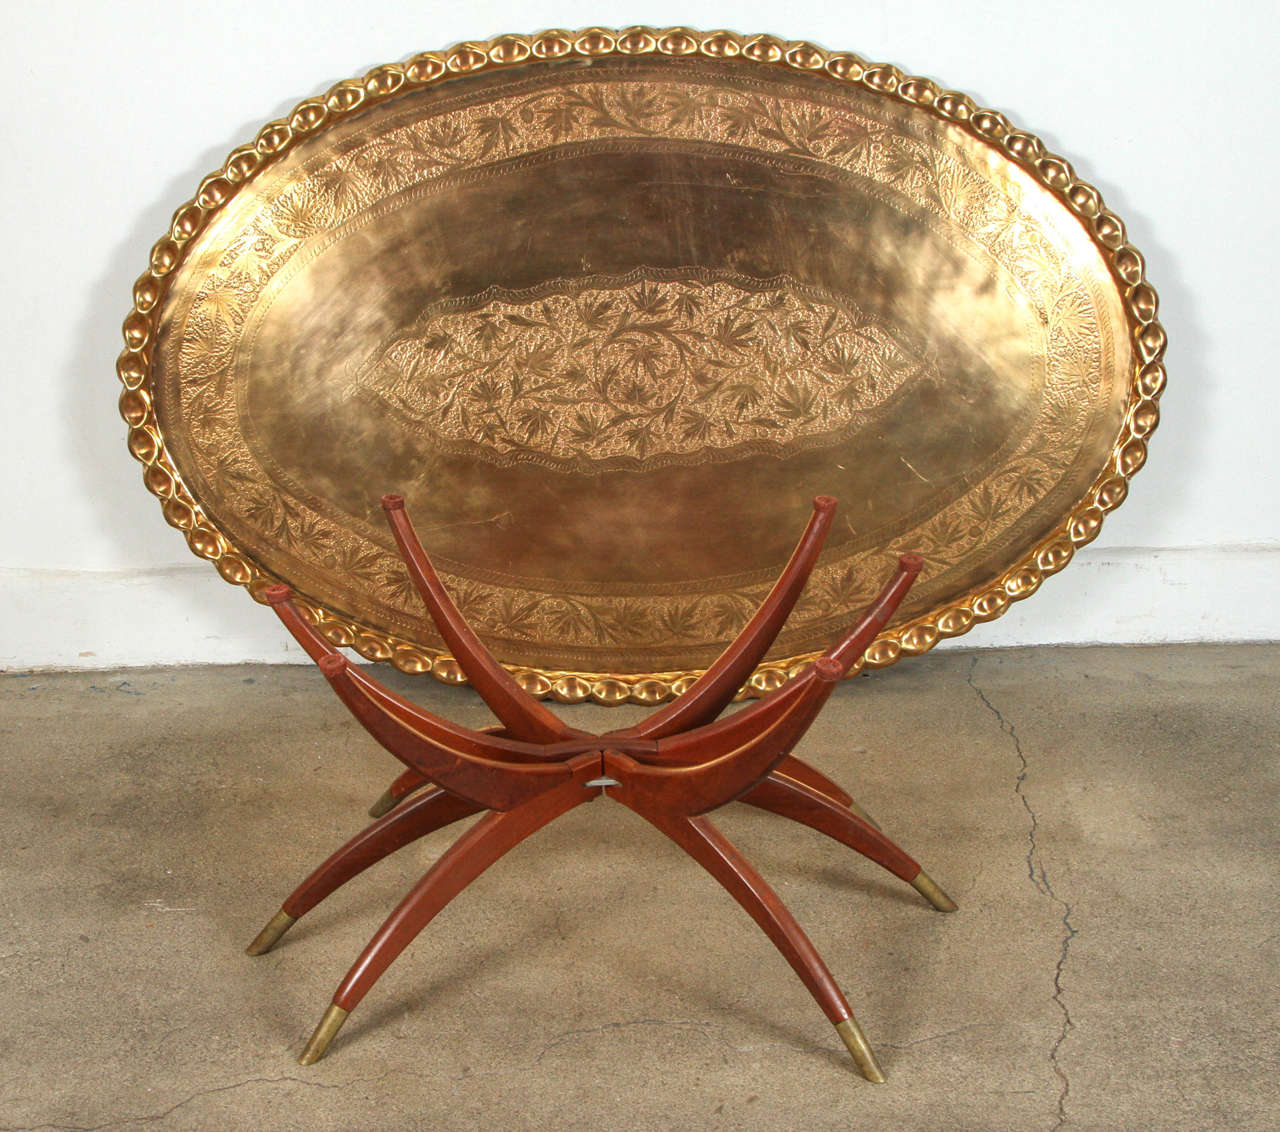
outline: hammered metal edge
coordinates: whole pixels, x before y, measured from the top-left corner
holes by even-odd
[[[286,117],[265,124],[253,142],[232,150],[222,167],[203,180],[193,198],[176,210],[167,233],[151,248],[149,269],[133,284],[133,306],[123,323],[124,348],[115,367],[124,387],[118,407],[129,428],[128,450],[144,467],[144,484],[160,500],[166,522],[183,532],[192,553],[213,563],[225,581],[245,587],[261,603],[263,589],[282,580],[262,570],[220,532],[188,490],[170,457],[152,407],[151,365],[156,313],[187,245],[238,190],[300,139],[373,103],[456,76],[538,60],[655,54],[733,58],[819,74],[922,108],[972,135],[1032,174],[1078,218],[1117,280],[1136,354],[1123,425],[1103,471],[1055,530],[989,586],[973,590],[940,610],[888,630],[875,640],[854,670],[882,668],[928,651],[941,639],[965,634],[977,623],[994,620],[1068,564],[1076,550],[1098,536],[1104,517],[1126,498],[1128,480],[1146,463],[1147,441],[1159,422],[1158,402],[1165,385],[1166,333],[1157,318],[1159,298],[1145,278],[1145,258],[1127,241],[1124,223],[1104,205],[1100,191],[1077,177],[1069,163],[996,111],[977,107],[969,97],[891,65],[772,36],[672,28],[633,27],[625,29],[552,30],[465,43],[374,68],[362,77],[339,82],[323,96],[305,99]],[[512,667],[517,680],[531,694],[563,702],[657,704],[685,690],[699,672],[599,673]],[[467,682],[454,658],[349,621],[300,594],[297,604],[331,642],[409,673],[428,673],[448,685]],[[739,693],[739,698],[758,697],[781,685],[818,654],[810,653],[762,664]]]

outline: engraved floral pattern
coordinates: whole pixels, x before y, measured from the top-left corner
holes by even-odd
[[[579,279],[540,289],[534,297],[489,292],[481,302],[447,303],[425,313],[414,328],[386,345],[350,386],[348,396],[373,396],[415,428],[427,426],[443,446],[462,446],[501,463],[526,458],[558,464],[620,459],[641,467],[681,460],[701,463],[742,453],[744,446],[783,451],[800,444],[828,443],[861,422],[910,378],[934,369],[903,346],[882,324],[869,320],[849,304],[786,280],[672,278],[642,271],[626,278]]]
[[[374,201],[457,169],[573,141],[661,136],[711,141],[818,161],[880,181],[990,250],[1021,288],[1045,326],[1045,392],[1041,416],[996,483],[983,484],[916,528],[911,545],[940,565],[960,563],[973,547],[1012,525],[1043,492],[1080,435],[1091,409],[1073,391],[1101,379],[1098,312],[1083,282],[1064,294],[1064,282],[1077,278],[1053,234],[1029,224],[1019,202],[955,156],[850,108],[695,84],[584,80],[571,86],[464,108],[394,129],[305,174],[237,237],[198,290],[180,337],[181,398],[202,475],[216,479],[220,468],[208,455],[239,443],[228,426],[237,411],[227,384],[238,332],[257,293],[309,239],[353,218]],[[489,311],[431,312],[414,333],[389,344],[374,365],[399,368],[401,379],[387,384],[405,414],[430,414],[463,439],[508,456],[530,446],[561,460],[622,456],[637,459],[737,443],[749,426],[748,441],[774,442],[831,426],[870,403],[854,398],[855,383],[874,402],[927,360],[915,357],[882,328],[868,326],[848,304],[781,291],[765,294],[668,280],[594,296],[588,290],[541,299],[585,328],[595,316],[600,338],[582,346],[590,364],[570,380],[574,404],[552,404],[542,381],[564,376],[575,363],[534,325],[520,327],[521,357],[500,361],[499,336],[481,326],[515,327],[510,317],[539,321],[538,304],[495,298]],[[547,595],[461,578],[446,579],[480,625],[505,638],[588,647],[602,642],[705,644],[726,638],[746,618],[764,586],[711,597]],[[305,556],[368,579],[373,600],[414,619],[420,610],[394,557],[370,548],[342,525],[263,484],[232,497],[241,521]],[[884,551],[855,554],[818,568],[793,620],[798,625],[869,598]],[[660,300],[668,311],[681,299],[702,299],[709,314],[688,333],[637,332],[602,345],[614,318]],[[720,331],[719,358],[741,352],[784,359],[774,369],[762,362],[752,406],[738,376],[717,386],[706,345]],[[792,327],[821,351],[801,364],[786,350],[803,348]],[[618,304],[596,314],[590,302]]]

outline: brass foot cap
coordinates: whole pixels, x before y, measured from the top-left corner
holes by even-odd
[[[396,806],[398,800],[394,796],[390,788],[387,789],[369,809],[368,813],[370,817],[377,818],[383,816]]]
[[[300,1064],[305,1066],[313,1064],[321,1059],[348,1016],[348,1011],[331,1004],[326,1011],[298,1060]]]
[[[910,884],[937,910],[943,912],[953,912],[957,910],[957,904],[922,870]]]
[[[262,930],[246,949],[246,953],[252,956],[262,955],[270,951],[287,930],[296,922],[296,918],[281,910],[273,918]]]
[[[922,868],[915,880],[911,882],[911,886],[940,912],[956,912],[956,903],[933,882],[933,878]]]
[[[855,1019],[851,1017],[836,1025],[836,1030],[865,1079],[876,1084],[885,1083],[887,1079],[879,1065],[869,1044]]]

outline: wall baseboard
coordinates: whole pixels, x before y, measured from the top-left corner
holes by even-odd
[[[307,659],[267,610],[219,579],[211,568],[196,563],[139,572],[4,569],[0,574],[0,669],[67,668],[104,669],[198,663],[302,663]],[[984,648],[1051,644],[1133,644],[1280,639],[1280,605],[1270,596],[1280,590],[1280,546],[1166,549],[1134,548],[1085,548],[1063,574],[1048,579],[1033,599],[1013,605],[1005,616],[939,647]]]

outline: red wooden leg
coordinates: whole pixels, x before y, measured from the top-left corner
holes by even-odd
[[[448,648],[477,692],[503,724],[512,737],[535,742],[548,743],[581,734],[565,724],[541,702],[521,688],[509,671],[496,660],[463,616],[437,574],[409,519],[402,495],[389,494],[382,497],[382,505],[410,576]]]
[[[412,793],[429,783],[429,779],[414,768],[407,768],[392,783],[383,794],[369,809],[369,816],[376,818],[382,817]]]
[[[827,835],[867,857],[901,879],[913,885],[938,911],[956,911],[956,905],[922,870],[919,864],[878,829],[805,784],[779,775],[771,775],[743,796],[741,801],[799,822]]]
[[[778,766],[777,771],[805,784],[844,806],[850,806],[854,800],[843,788],[807,762],[791,755]]]
[[[841,991],[815,948],[784,904],[755,869],[705,816],[691,817],[645,810],[637,812],[691,855],[742,905],[791,965],[843,1039],[865,1078],[880,1084],[886,1080]]]
[[[434,864],[379,929],[340,984],[330,1006],[299,1060],[310,1065],[322,1057],[346,1018],[391,963],[417,935],[457,894],[512,848],[563,813],[598,796],[578,781],[569,781],[508,811],[489,813],[459,838]]]
[[[398,776],[368,811],[370,817],[378,818],[385,814],[416,791],[429,784],[430,779],[413,767],[408,767]],[[480,729],[481,733],[499,735],[509,737],[509,733],[499,727],[492,726]],[[413,722],[413,717],[409,716],[409,721]]]
[[[450,794],[438,787],[371,824],[333,853],[304,880],[284,902],[280,911],[246,949],[249,955],[260,955],[270,951],[287,930],[302,916],[351,879],[395,851],[432,832],[480,811],[481,807]]]

